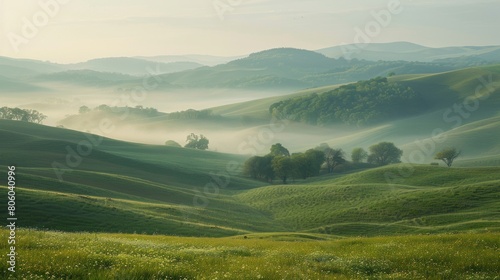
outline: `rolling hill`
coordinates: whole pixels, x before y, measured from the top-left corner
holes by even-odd
[[[332,58],[338,58],[345,57],[351,59],[362,59],[372,61],[377,61],[381,60],[390,61],[410,61],[429,62],[447,59],[448,62],[458,58],[472,57],[475,60],[483,62],[500,62],[500,46],[463,46],[451,47],[431,48],[408,42],[393,42],[391,43],[350,44],[342,46],[336,46],[318,50],[316,51]]]
[[[367,148],[371,145],[383,141],[390,141],[403,148],[407,157],[415,150],[419,150],[416,141],[424,142],[429,141],[436,129],[444,133],[463,125],[484,121],[490,123],[498,122],[500,99],[497,83],[500,79],[500,67],[498,65],[476,67],[435,74],[401,75],[388,78],[390,82],[396,82],[405,87],[410,87],[420,96],[424,105],[421,112],[412,116],[400,115],[376,124],[362,126],[339,124],[319,126],[298,123],[285,120],[286,126],[282,132],[273,134],[273,141],[282,143],[292,151],[303,151],[325,142],[334,147],[343,148],[347,153],[357,146]],[[182,120],[169,119],[165,116],[130,118],[125,122],[117,122],[117,131],[124,131],[119,135],[120,139],[132,141],[145,141],[131,136],[152,134],[146,143],[162,143],[166,140],[184,141],[186,135],[194,131],[207,135],[211,140],[211,147],[226,152],[239,153],[238,146],[252,135],[257,135],[273,122],[269,109],[273,104],[292,99],[335,92],[341,85],[333,85],[324,87],[297,91],[291,94],[249,101],[216,107],[208,109],[218,118]],[[438,143],[434,149],[440,149],[450,145],[456,145],[464,151],[464,159],[491,157],[497,154],[496,141],[485,143],[484,148],[478,149],[473,141],[453,142],[454,137],[458,139],[465,130],[457,130],[454,135],[449,137],[450,142]],[[99,114],[77,115],[67,118],[61,122],[64,126],[84,131],[93,128],[83,125],[104,117],[117,118],[117,116],[101,113]],[[467,99],[467,106],[475,106],[476,88],[480,87],[478,107],[462,116],[454,106],[461,106]],[[485,126],[484,134],[487,139],[493,139],[498,136],[498,130]],[[424,161],[428,163],[432,161],[435,150],[426,154]],[[493,158],[491,163],[481,160],[481,165],[490,165],[497,161]],[[131,129],[138,132],[133,135],[129,133]],[[265,153],[268,148],[266,147],[258,152]],[[464,139],[472,138],[464,134]]]
[[[279,88],[292,89],[299,89],[332,85],[383,76],[395,71],[400,74],[434,73],[457,69],[450,65],[445,64],[411,63],[401,61],[391,62],[373,62],[356,60],[332,59],[312,51],[289,48],[278,48],[251,54],[247,57],[232,61],[228,63],[211,67],[205,67],[180,73],[175,73],[161,76],[161,79],[174,85],[188,87],[250,88],[267,89]]]
[[[140,229],[147,233],[160,232],[175,234],[205,234],[226,235],[230,233],[245,232],[259,227],[263,230],[268,227],[275,228],[268,217],[249,207],[237,203],[228,195],[234,191],[264,185],[238,176],[231,176],[227,184],[219,184],[225,188],[214,188],[210,185],[226,179],[218,176],[220,172],[227,174],[227,164],[241,162],[243,157],[163,146],[152,146],[122,142],[73,131],[19,122],[0,121],[0,134],[3,140],[1,149],[2,165],[17,165],[19,190],[19,214],[24,220],[26,226],[74,231],[82,230],[99,231],[104,228],[114,232],[132,232]],[[77,145],[83,141],[97,142],[86,156],[76,153],[81,149],[89,149],[89,144],[83,148]],[[130,219],[138,222],[135,228],[124,227]],[[83,209],[75,215],[77,207]],[[72,219],[78,215],[78,223]]]
[[[271,186],[241,177],[238,171],[228,176],[228,165],[243,161],[246,157],[163,146],[155,146],[123,142],[69,130],[13,121],[0,121],[0,136],[3,140],[0,152],[2,166],[15,165],[17,169],[18,214],[23,226],[66,231],[140,232],[192,236],[228,236],[238,234],[293,231],[334,234],[344,236],[421,233],[479,230],[486,227],[492,230],[498,229],[498,197],[499,185],[498,168],[452,169],[414,165],[412,174],[388,182],[386,174],[401,174],[402,166],[390,166],[354,174],[319,177],[287,186]],[[82,141],[96,141],[91,150]],[[222,188],[214,188],[214,184],[222,184]]]
[[[394,73],[401,75],[406,74],[423,74],[438,73],[478,65],[495,63],[498,49],[482,47],[459,47],[439,51],[458,55],[463,51],[472,55],[459,60],[444,59],[432,61],[411,61],[395,60],[393,56],[385,58],[377,53],[377,61],[355,59],[347,60],[342,57],[332,58],[313,51],[289,48],[282,48],[266,50],[243,57],[220,59],[211,57],[185,56],[186,60],[178,60],[184,58],[173,56],[142,58],[117,57],[113,58],[102,58],[74,64],[57,64],[32,60],[13,59],[4,57],[0,58],[0,74],[12,78],[34,78],[39,83],[47,83],[60,76],[59,82],[83,84],[76,78],[60,78],[76,73],[85,77],[84,85],[89,86],[101,84],[109,79],[110,73],[135,76],[153,75],[162,82],[158,85],[158,89],[165,90],[176,88],[188,88],[192,89],[209,88],[276,90],[297,90],[365,80]],[[387,49],[392,53],[393,49],[401,48],[403,53],[423,48],[409,44],[395,44],[385,46],[369,45],[365,48],[375,51]],[[130,85],[130,78],[111,84],[117,88],[125,88]],[[200,63],[205,59],[216,62],[204,64]],[[429,56],[425,49],[421,56]],[[87,79],[89,75],[96,76],[91,79]]]
[[[95,59],[80,63],[67,65],[66,68],[73,70],[91,70],[99,72],[119,73],[123,74],[136,76],[155,75],[178,72],[194,69],[204,65],[193,62],[179,61],[167,63],[146,60],[137,58],[121,57],[116,57],[114,58],[107,58]]]

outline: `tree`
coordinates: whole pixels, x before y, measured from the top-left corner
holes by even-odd
[[[328,173],[333,173],[334,168],[341,164],[345,163],[346,162],[344,153],[342,149],[336,149],[329,148],[325,149],[324,154],[325,162],[327,167]]]
[[[243,169],[244,174],[251,177],[255,179],[259,179],[267,181],[274,179],[274,171],[272,165],[272,156],[266,156],[262,157],[258,156],[250,157],[244,164]]]
[[[202,134],[199,136],[193,133],[189,134],[191,135],[188,135],[186,140],[187,144],[183,147],[188,148],[190,148],[202,150],[207,150],[208,148],[209,140],[203,135]]]
[[[352,150],[351,157],[352,161],[355,163],[359,163],[367,159],[368,157],[368,153],[362,148],[355,148]]]
[[[307,160],[308,164],[308,171],[307,175],[310,176],[315,176],[319,175],[321,168],[322,165],[325,161],[325,153],[314,149],[310,149],[305,152],[305,156]]]
[[[293,165],[292,161],[290,157],[282,156],[277,156],[272,159],[272,164],[273,170],[276,175],[277,176],[282,179],[283,184],[286,184],[287,182],[288,177],[292,174],[293,169]]]
[[[373,164],[380,165],[387,165],[393,163],[399,163],[402,155],[403,151],[397,148],[393,143],[387,142],[383,142],[373,145],[369,148],[370,154],[368,157],[368,162]]]
[[[458,151],[456,148],[452,147],[454,148],[446,148],[439,152],[435,155],[435,159],[437,159],[441,160],[449,167],[451,167],[453,163],[454,160],[460,156],[461,152],[462,151]]]
[[[85,106],[81,106],[79,109],[79,114],[84,114],[90,112],[91,110],[89,107]]]
[[[289,157],[290,155],[289,151],[279,143],[272,145],[270,151],[270,155],[275,156],[280,156]]]
[[[245,161],[243,168],[243,174],[252,178],[257,179],[258,177],[258,156],[254,156]]]
[[[180,144],[175,141],[171,140],[167,140],[165,143],[166,146],[175,147],[180,147],[178,148],[183,147]]]
[[[291,154],[292,170],[292,172],[293,178],[297,178],[306,179],[309,175],[310,162],[309,161],[305,154],[301,153]]]
[[[3,107],[1,108],[0,109],[0,119],[15,120],[29,122],[41,124],[47,117],[41,113],[36,110],[15,108]]]

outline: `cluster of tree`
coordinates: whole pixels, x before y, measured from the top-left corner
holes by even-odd
[[[206,150],[208,149],[209,141],[203,134],[197,135],[193,133],[191,133],[191,134],[187,136],[185,148],[197,149],[202,150]]]
[[[109,113],[122,113],[126,111],[132,114],[148,117],[155,117],[161,115],[161,114],[158,110],[154,108],[144,107],[139,105],[134,107],[116,107],[118,106],[111,107],[107,105],[103,104],[92,109],[87,106],[81,106],[79,109],[79,114],[85,114],[94,111],[99,111]]]
[[[291,155],[287,149],[278,143],[272,146],[269,154],[262,156],[254,156],[247,160],[244,165],[244,174],[253,178],[268,181],[278,178],[286,185],[288,178],[303,179],[319,175],[322,168],[329,173],[333,173],[336,168],[346,163],[345,152],[341,149],[333,149],[326,144],[322,144],[316,148],[308,150],[304,153],[295,153]],[[353,163],[359,163],[366,161],[375,166],[399,163],[403,152],[392,143],[384,142],[369,147],[370,154],[361,148],[357,148],[353,149],[351,156]]]
[[[11,108],[7,107],[3,107],[1,108],[0,109],[0,119],[14,120],[30,122],[39,124],[43,122],[43,121],[48,117],[36,110],[29,109]]]
[[[157,109],[148,107],[144,107],[140,105],[133,107],[111,107],[107,105],[103,104],[96,107],[92,109],[87,106],[81,106],[79,109],[79,114],[85,114],[94,111],[99,111],[109,113],[124,113],[122,112],[127,111],[131,114],[147,117],[151,117],[164,116],[168,119],[177,120],[189,120],[210,119],[214,119],[223,118],[219,115],[215,115],[211,110],[203,110],[199,111],[192,109],[170,113],[160,113]]]
[[[192,109],[187,109],[189,110],[176,112],[166,114],[166,115],[168,119],[179,120],[191,120],[208,119],[212,119],[221,118],[221,116],[219,115],[214,114],[211,110],[203,110],[199,111]]]
[[[324,152],[314,149],[307,150],[305,153],[295,153],[291,155],[288,150],[279,143],[272,145],[270,153],[264,156],[254,156],[247,160],[244,165],[244,174],[253,178],[268,181],[270,181],[277,177],[286,185],[288,178],[300,178],[305,179],[309,177],[319,175],[321,167],[325,160],[325,156]]]
[[[365,81],[361,81],[356,83],[343,86],[331,91],[319,95],[315,93],[311,95],[289,99],[272,104],[269,109],[270,113],[276,117],[285,116],[289,119],[299,122],[307,123],[315,125],[325,125],[333,123],[342,123],[358,125],[363,125],[381,121],[396,117],[402,117],[419,113],[425,110],[423,98],[412,89],[401,85],[397,83],[389,83],[387,78],[381,77]]]

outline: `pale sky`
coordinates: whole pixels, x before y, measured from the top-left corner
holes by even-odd
[[[374,21],[373,14],[386,9],[389,2],[400,2],[402,10],[397,14],[392,14],[390,22],[374,36],[370,37],[371,42],[407,41],[433,47],[464,45],[500,45],[498,30],[500,23],[500,0],[262,0],[21,0],[0,0],[0,55],[4,56],[45,60],[62,63],[83,61],[101,57],[200,54],[227,56],[241,55],[276,47],[293,47],[313,50],[348,43],[355,43],[356,28],[363,29]],[[234,3],[221,17],[214,6],[232,5],[228,3]],[[51,3],[49,9],[43,9],[39,3]]]

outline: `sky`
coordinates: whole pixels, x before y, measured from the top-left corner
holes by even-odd
[[[236,56],[278,47],[292,47],[313,50],[339,45],[359,42],[361,37],[370,42],[385,42],[406,41],[432,47],[471,45],[500,45],[500,39],[498,35],[500,0],[259,0],[29,0],[0,0],[0,56],[35,59],[63,63],[79,62],[102,57],[200,54],[222,56]],[[365,32],[366,36],[360,37],[358,32]]]

